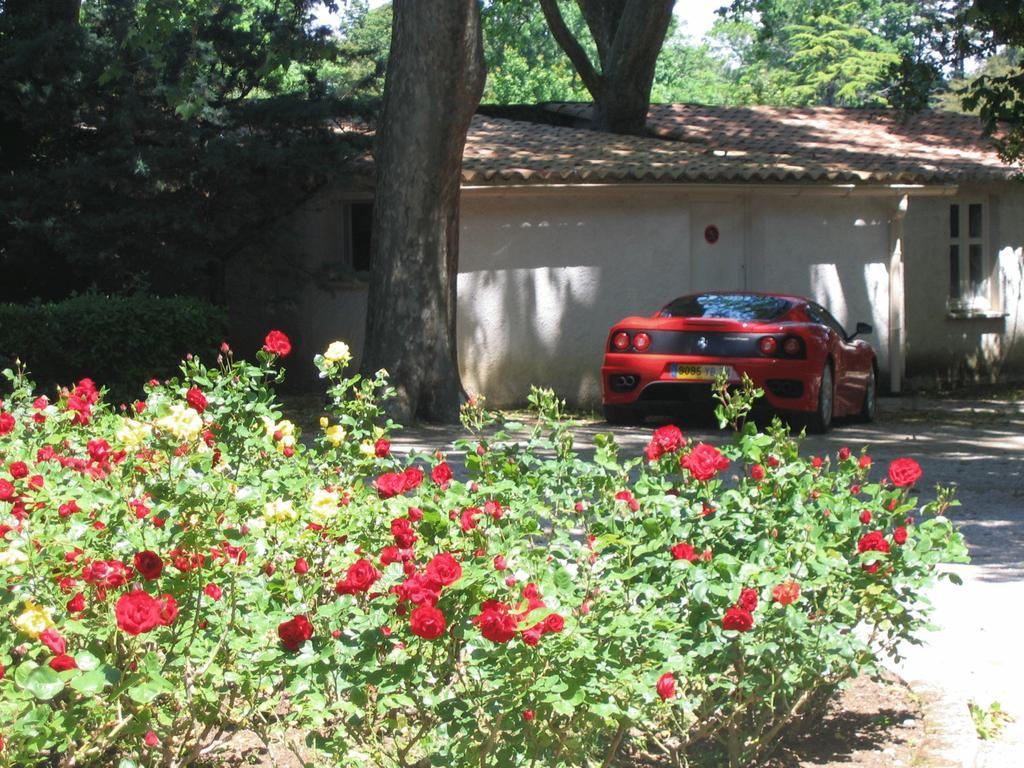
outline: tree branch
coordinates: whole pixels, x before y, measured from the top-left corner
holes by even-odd
[[[596,71],[585,50],[568,28],[562,16],[556,0],[540,0],[540,5],[552,34],[559,45],[566,53],[586,87],[595,101],[599,100],[600,94],[603,90],[603,76]]]

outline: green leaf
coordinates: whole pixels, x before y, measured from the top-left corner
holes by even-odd
[[[64,688],[64,682],[60,677],[58,673],[49,667],[37,666],[28,672],[23,681],[19,681],[20,686],[41,701],[48,701],[60,693]]]

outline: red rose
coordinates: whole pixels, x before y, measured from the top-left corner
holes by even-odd
[[[696,562],[699,558],[693,546],[685,542],[681,542],[671,546],[671,554],[675,560],[686,560],[690,562]]]
[[[865,454],[860,457],[858,461],[858,467],[861,469],[865,469],[869,468],[872,464],[872,460],[871,456]]]
[[[798,583],[794,581],[789,581],[777,585],[772,589],[773,601],[784,606],[794,603],[799,599],[800,593],[800,587]]]
[[[902,526],[899,526],[895,528],[892,536],[894,543],[898,545],[904,545],[907,539],[907,532],[906,528]]]
[[[170,594],[164,594],[157,600],[160,604],[160,623],[166,626],[171,624],[179,613],[176,601]]]
[[[635,499],[632,493],[628,490],[622,490],[616,494],[615,499],[618,500],[625,501],[632,512],[639,511],[640,507],[639,501]]]
[[[82,612],[85,608],[85,599],[83,593],[79,592],[72,599],[67,602],[66,607],[68,613],[73,614]]]
[[[673,673],[667,672],[662,675],[657,682],[656,687],[657,692],[662,700],[668,700],[674,698],[676,694],[676,682]]]
[[[413,634],[427,640],[435,639],[443,634],[446,627],[444,614],[437,608],[429,604],[422,604],[413,610],[410,615],[410,628]]]
[[[380,578],[380,574],[368,559],[363,558],[349,566],[345,578],[337,583],[335,588],[336,594],[355,594],[366,591]]]
[[[204,412],[208,405],[207,398],[199,388],[193,387],[186,392],[186,400],[187,404],[200,414]]]
[[[9,466],[9,471],[12,478],[19,479],[26,477],[29,473],[29,469],[26,463],[21,461],[11,462]]]
[[[379,438],[375,444],[375,455],[379,458],[386,458],[390,453],[390,448],[391,446],[390,441],[384,438]]]
[[[888,542],[881,531],[874,531],[863,535],[858,542],[858,553],[863,553],[869,551],[875,551],[885,553],[890,552],[890,547]]]
[[[739,599],[737,602],[737,606],[748,612],[753,612],[756,608],[758,604],[758,593],[756,589],[750,588],[745,588],[741,590]]]
[[[214,601],[218,601],[221,599],[223,592],[221,588],[215,584],[211,583],[204,586],[203,592]]]
[[[155,747],[159,745],[159,739],[157,735],[151,730],[145,734],[143,741],[147,747]]]
[[[136,590],[125,594],[120,597],[115,607],[115,613],[118,627],[127,634],[135,636],[147,632],[164,623],[161,615],[163,607],[161,603],[145,592],[140,590]]]
[[[51,659],[49,663],[50,668],[58,672],[65,671],[77,668],[77,664],[74,658],[65,654],[60,654]]]
[[[291,619],[278,625],[278,635],[282,645],[289,651],[294,652],[298,651],[306,641],[311,639],[313,635],[313,626],[305,615],[297,615]]]
[[[452,479],[453,475],[451,468],[447,463],[442,461],[433,467],[431,471],[431,478],[433,482],[445,490]]]
[[[59,656],[66,653],[66,642],[56,630],[50,628],[41,633],[38,639],[54,654]]]
[[[753,480],[758,481],[762,480],[765,476],[765,472],[764,467],[760,464],[754,464],[750,469],[750,476]]]
[[[303,575],[307,573],[309,569],[309,566],[307,562],[304,558],[298,558],[295,562],[293,568],[293,572],[298,575]]]
[[[710,480],[721,470],[728,468],[729,460],[718,451],[715,447],[700,443],[681,459],[680,466],[688,470],[695,479],[702,481]]]
[[[423,471],[415,467],[410,467],[403,472],[401,476],[403,483],[403,491],[408,491],[413,490],[419,486],[422,482],[424,475]]]
[[[460,517],[460,526],[463,532],[469,532],[477,527],[476,517],[484,513],[480,508],[472,507],[462,510]]]
[[[732,607],[727,610],[722,620],[722,628],[728,630],[736,630],[742,632],[750,630],[753,626],[753,617],[750,612],[740,607]]]
[[[443,586],[448,586],[458,581],[462,574],[462,569],[460,565],[450,553],[442,553],[437,555],[427,564],[426,569],[427,576],[431,578]]]
[[[649,462],[655,461],[665,454],[675,452],[684,446],[686,442],[685,438],[679,428],[673,425],[666,425],[655,430],[649,443],[645,449],[645,455]]]
[[[838,459],[841,461],[845,461],[850,458],[851,452],[848,447],[842,447],[838,452]]]
[[[158,554],[149,550],[145,550],[134,555],[134,565],[136,570],[147,580],[154,580],[160,577],[164,564],[162,560]]]
[[[529,722],[535,720],[535,714],[533,710],[523,710],[522,716],[525,721]]]
[[[860,514],[859,519],[862,524],[866,525],[870,523],[872,519],[872,515],[869,510],[865,509]]]
[[[544,632],[551,633],[560,633],[564,628],[565,624],[565,620],[560,614],[552,613],[544,620]]]
[[[291,351],[292,347],[289,338],[282,332],[278,330],[271,330],[265,338],[264,343],[263,350],[270,353],[283,357],[288,355]]]
[[[6,501],[12,498],[15,490],[13,484],[5,479],[0,478],[0,501]]]
[[[124,563],[118,560],[98,560],[91,562],[83,567],[82,578],[88,583],[101,588],[114,588],[126,584],[131,578],[132,572]]]
[[[406,484],[404,476],[397,473],[389,472],[381,475],[374,481],[374,485],[380,498],[384,499],[393,497],[404,492]]]
[[[502,571],[506,570],[508,566],[506,559],[501,555],[496,555],[493,560],[493,565],[495,570]]]
[[[890,479],[896,487],[907,487],[911,486],[921,477],[922,473],[920,466],[915,460],[908,458],[900,458],[891,462],[889,466],[888,473]]]
[[[5,435],[13,431],[16,422],[14,418],[10,413],[4,412],[0,412],[0,435]]]
[[[480,614],[472,619],[472,622],[478,625],[482,634],[485,638],[497,643],[507,643],[515,637],[517,629],[517,621],[508,611],[508,606],[496,601],[487,601],[481,606],[482,610]]]

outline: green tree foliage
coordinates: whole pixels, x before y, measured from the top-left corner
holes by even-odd
[[[485,58],[488,71],[483,100],[490,103],[507,104],[583,100],[590,97],[569,60],[551,34],[538,3],[526,0],[493,0],[484,6],[482,19],[484,32]],[[565,11],[566,22],[573,33],[585,41],[589,49],[593,50],[593,42],[587,38],[586,26],[577,7],[567,5]]]
[[[1002,156],[1009,162],[1024,163],[1024,62],[1020,53],[1024,47],[1024,0],[976,0],[970,8],[964,10],[957,18],[961,25],[975,30],[977,34],[962,42],[962,47],[951,51],[953,56],[997,54],[998,58],[965,85],[961,93],[965,108],[978,112],[987,131],[995,136]]]
[[[330,98],[318,73],[324,62],[341,56],[328,30],[312,26],[312,0],[235,0],[214,4],[196,0],[97,0],[57,13],[57,1],[4,0],[0,17],[0,171],[0,259],[2,299],[57,298],[89,286],[112,291],[146,282],[157,292],[193,291],[219,299],[224,264],[234,258],[254,258],[253,243],[266,253],[282,254],[282,224],[297,206],[330,178],[354,147],[331,133],[329,118],[353,109]]]
[[[967,59],[977,47],[978,30],[962,17],[970,2],[965,0],[734,0],[716,26],[712,36],[737,61],[738,98],[744,102],[789,105],[832,104],[848,106],[882,105],[913,111],[930,105],[945,87],[949,78],[963,77]]]
[[[343,98],[377,99],[382,98],[384,79],[390,49],[393,15],[390,3],[371,9],[366,0],[345,0],[340,7],[338,34],[340,55],[337,59],[325,62],[322,71],[331,93]]]

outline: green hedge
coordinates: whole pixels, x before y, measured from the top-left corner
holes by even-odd
[[[68,384],[87,376],[107,386],[113,398],[124,401],[141,395],[141,384],[151,378],[165,378],[177,371],[180,360],[188,353],[210,355],[224,338],[226,315],[224,309],[190,297],[157,298],[144,295],[112,296],[86,294],[59,302],[42,304],[0,304],[0,362],[5,366],[10,362],[1,358],[20,358],[38,382],[45,387]]]

